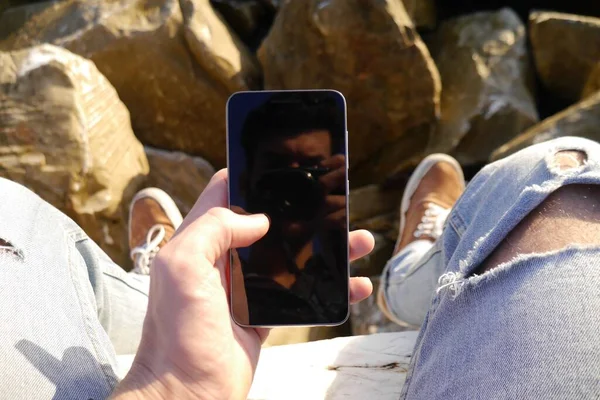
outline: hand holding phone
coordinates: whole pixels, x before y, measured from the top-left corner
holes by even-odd
[[[246,248],[236,250],[243,279],[233,279],[231,295],[232,314],[238,323],[245,326],[330,325],[343,323],[348,315],[349,305],[348,276],[347,147],[345,100],[339,92],[326,90],[311,91],[247,92],[233,94],[228,103],[228,144],[229,204],[232,209],[238,208],[250,213],[265,213],[271,220],[269,232],[261,240]]]

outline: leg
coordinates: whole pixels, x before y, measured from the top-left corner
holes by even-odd
[[[67,218],[24,187],[0,178],[0,237],[4,241],[0,257],[0,355],[0,364],[3,368],[0,390],[3,397],[14,399],[37,398],[106,398],[118,381],[114,373],[116,366],[114,349],[98,318],[98,307],[83,255],[78,251],[77,242],[82,239],[72,229],[74,225]]]
[[[425,158],[416,169],[408,183],[402,201],[400,215],[400,230],[393,256],[384,269],[378,296],[378,304],[383,313],[391,320],[404,327],[416,329],[420,326],[430,305],[439,278],[445,270],[442,262],[440,242],[434,242],[440,236],[444,222],[451,208],[462,193],[465,185],[463,174],[459,164],[453,159],[445,155],[436,154]]]
[[[97,245],[88,239],[81,247],[85,247],[86,261],[88,268],[96,278],[92,280],[98,303],[104,306],[99,312],[100,321],[107,332],[118,356],[136,353],[141,336],[143,321],[146,313],[149,285],[149,270],[152,259],[163,245],[172,237],[182,221],[182,217],[173,200],[162,190],[155,188],[147,188],[137,193],[130,206],[129,223],[129,242],[134,268],[132,272],[126,273],[111,261]]]
[[[4,379],[0,383],[0,392],[7,398],[39,398],[43,397],[66,398],[106,398],[117,383],[116,373],[119,369],[115,354],[134,354],[140,341],[142,323],[146,312],[149,276],[135,273],[126,273],[111,261],[105,253],[71,220],[27,189],[15,183],[0,178],[0,291],[0,320],[11,322],[0,324],[0,365],[6,365]],[[149,263],[159,247],[171,237],[182,218],[173,202],[165,193],[155,189],[141,191],[132,202],[130,221],[130,245],[135,248],[133,256],[138,272],[147,272]],[[146,234],[158,225],[160,229],[154,229],[160,236]]]
[[[600,391],[600,344],[596,338],[600,325],[597,315],[600,309],[600,216],[596,210],[600,179],[600,144],[577,138],[564,138],[531,147],[485,168],[471,183],[453,210],[440,241],[442,260],[446,268],[421,329],[403,392],[403,398],[594,398]]]

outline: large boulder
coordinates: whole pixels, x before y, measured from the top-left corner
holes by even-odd
[[[585,85],[594,69],[600,62],[600,19],[596,18],[552,12],[533,12],[530,16],[529,25],[531,44],[538,74],[545,87],[563,99],[573,102],[580,99]]]
[[[168,193],[173,199],[184,216],[189,212],[215,172],[214,168],[205,160],[200,157],[191,156],[181,152],[168,151],[145,147],[146,153],[150,167],[150,170],[146,184],[149,186],[157,187]]]
[[[421,156],[438,118],[440,85],[439,75],[426,47],[409,18],[400,0],[371,1],[345,0],[286,1],[281,6],[271,30],[259,50],[259,58],[264,68],[264,81],[266,89],[338,89],[347,99],[348,111],[350,163],[351,185],[380,181]]]
[[[133,134],[129,114],[114,89],[91,62],[55,46],[43,45],[14,52],[0,52],[0,175],[23,184],[74,219],[114,260],[125,267],[128,263],[127,222],[129,201],[142,184],[148,171],[148,163],[142,146]]]
[[[257,48],[264,37],[268,32],[271,25],[278,5],[267,0],[210,0],[213,6],[244,42],[252,49]]]
[[[492,161],[502,158],[516,152],[533,144],[564,136],[576,136],[583,137],[600,142],[600,92],[596,92],[595,94],[587,98],[559,113],[545,120],[534,126],[505,145],[502,146],[493,153],[491,157]]]
[[[428,44],[440,72],[443,86],[441,101],[441,120],[436,134],[431,142],[431,152],[451,152],[463,164],[477,164],[486,162],[493,151],[538,121],[535,101],[528,87],[528,80],[531,71],[527,56],[525,28],[514,11],[505,8],[495,12],[484,12],[471,14],[444,22]]]
[[[257,64],[210,7],[208,0],[182,0],[184,16],[177,0],[158,0],[150,2],[143,0],[106,1],[102,0],[65,0],[44,8],[0,44],[1,50],[16,49],[44,42],[56,44],[94,61],[98,68],[116,88],[121,99],[129,108],[135,133],[144,143],[157,147],[181,151],[202,156],[218,167],[225,166],[225,107],[228,97],[233,91],[253,88],[259,78]],[[0,18],[0,26],[11,21],[13,12],[9,10]]]
[[[435,0],[402,0],[405,8],[409,16],[417,28],[429,30],[435,28],[437,21],[437,13]]]
[[[403,327],[388,319],[380,309],[377,303],[377,295],[382,278],[379,275],[370,277],[373,284],[373,294],[359,303],[351,305],[351,311],[350,318],[352,326],[352,335],[366,335],[389,332],[398,332],[411,330],[411,329]]]
[[[369,219],[377,216],[399,210],[402,193],[400,190],[384,189],[378,185],[372,184],[350,190],[349,195],[349,220],[351,224],[358,221]]]
[[[585,98],[596,93],[596,92],[600,91],[600,60],[590,74],[587,81],[582,94],[582,98]]]

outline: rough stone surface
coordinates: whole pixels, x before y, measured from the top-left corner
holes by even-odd
[[[359,303],[351,306],[352,335],[366,335],[389,332],[398,332],[411,330],[400,326],[390,320],[381,312],[377,303],[377,298],[376,294],[380,283],[380,275],[370,277],[373,284],[373,294],[366,299]]]
[[[375,246],[372,252],[368,255],[351,263],[351,273],[355,276],[379,276],[383,270],[385,265],[392,255],[394,247],[394,242],[383,235],[374,231],[371,231],[375,239]]]
[[[2,0],[0,0],[0,41],[2,41],[16,31],[34,15],[46,8],[52,6],[53,3],[48,1],[38,2],[27,5],[28,1],[20,1],[18,0],[12,4],[3,13],[2,8]],[[6,17],[2,15],[6,13]]]
[[[51,42],[92,60],[118,91],[120,97],[130,110],[134,129],[137,135],[144,143],[157,147],[182,151],[203,156],[217,167],[225,166],[225,104],[233,89],[248,89],[257,70],[254,63],[237,43],[218,17],[209,8],[208,0],[182,1],[186,12],[185,25],[178,0],[126,0],[115,2],[100,0],[67,0],[58,2],[36,14],[18,31],[0,43],[0,49],[16,49],[43,42]],[[7,11],[0,20],[0,26],[10,20],[11,16]]]
[[[437,20],[437,16],[435,0],[402,0],[408,14],[417,28],[427,29],[431,29],[435,28]]]
[[[600,61],[600,19],[575,15],[550,12],[533,12],[530,16],[529,25],[531,44],[538,74],[544,85],[553,93],[566,100],[575,101],[581,99],[583,89],[593,70]]]
[[[585,98],[596,93],[596,92],[600,91],[600,60],[595,68],[591,72],[583,91],[582,98]]]
[[[534,126],[510,142],[500,148],[492,154],[492,160],[496,160],[507,156],[533,144],[564,136],[574,136],[583,137],[600,142],[600,91],[595,94],[585,99],[563,111],[545,120]]]
[[[119,264],[126,267],[128,258],[127,221],[129,201],[143,182],[148,171],[148,164],[142,146],[133,134],[127,109],[119,99],[115,90],[91,62],[55,46],[43,45],[29,49],[7,53],[0,51],[0,175],[25,185],[71,217]]]
[[[430,152],[451,152],[463,164],[486,163],[491,152],[537,122],[538,118],[534,100],[528,88],[528,78],[531,71],[527,57],[525,27],[513,11],[505,8],[496,12],[483,12],[468,15],[444,22],[436,32],[429,45],[441,75],[443,87],[441,101],[441,120],[436,134],[431,142]]]
[[[184,35],[191,51],[197,63],[212,77],[213,81],[226,88],[231,93],[258,87],[259,83],[260,72],[257,61],[235,35],[215,12],[207,0],[180,0],[184,21]],[[221,126],[225,123],[223,119]]]
[[[384,180],[386,176],[405,166],[411,158],[422,154],[439,114],[439,98],[440,86],[439,75],[426,47],[416,31],[400,0],[370,1],[348,0],[308,1],[288,1],[282,4],[270,32],[259,50],[259,58],[263,66],[265,87],[269,89],[329,88],[341,91],[347,99],[349,128],[350,174],[352,186]]]
[[[351,224],[361,220],[365,220],[380,215],[389,213],[399,209],[402,191],[394,190],[384,190],[378,185],[372,184],[351,190],[349,194],[349,221]]]
[[[146,184],[149,186],[157,187],[168,193],[173,199],[184,216],[189,212],[215,172],[214,168],[205,160],[199,157],[193,157],[181,152],[174,152],[145,147],[145,151],[147,156],[150,167],[150,171]]]
[[[223,17],[228,24],[250,48],[256,48],[267,33],[273,20],[276,10],[277,5],[265,0],[211,0],[211,4]]]

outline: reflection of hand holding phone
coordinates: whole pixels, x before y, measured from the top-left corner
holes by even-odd
[[[271,219],[271,229],[263,239],[246,249],[240,249],[240,264],[244,279],[244,291],[233,288],[231,301],[234,317],[244,314],[235,308],[237,304],[245,304],[236,297],[246,296],[248,321],[236,319],[238,323],[254,326],[341,324],[348,316],[347,156],[346,152],[345,103],[340,93],[333,91],[285,91],[281,92],[248,92],[233,94],[228,103],[228,146],[230,207],[241,207],[251,213],[266,213]]]
[[[319,180],[325,189],[325,199],[324,203],[325,221],[326,226],[330,228],[346,229],[347,215],[346,211],[347,207],[346,185],[347,179],[346,159],[343,155],[338,154],[322,162],[321,165],[328,169],[328,173],[322,176]]]

